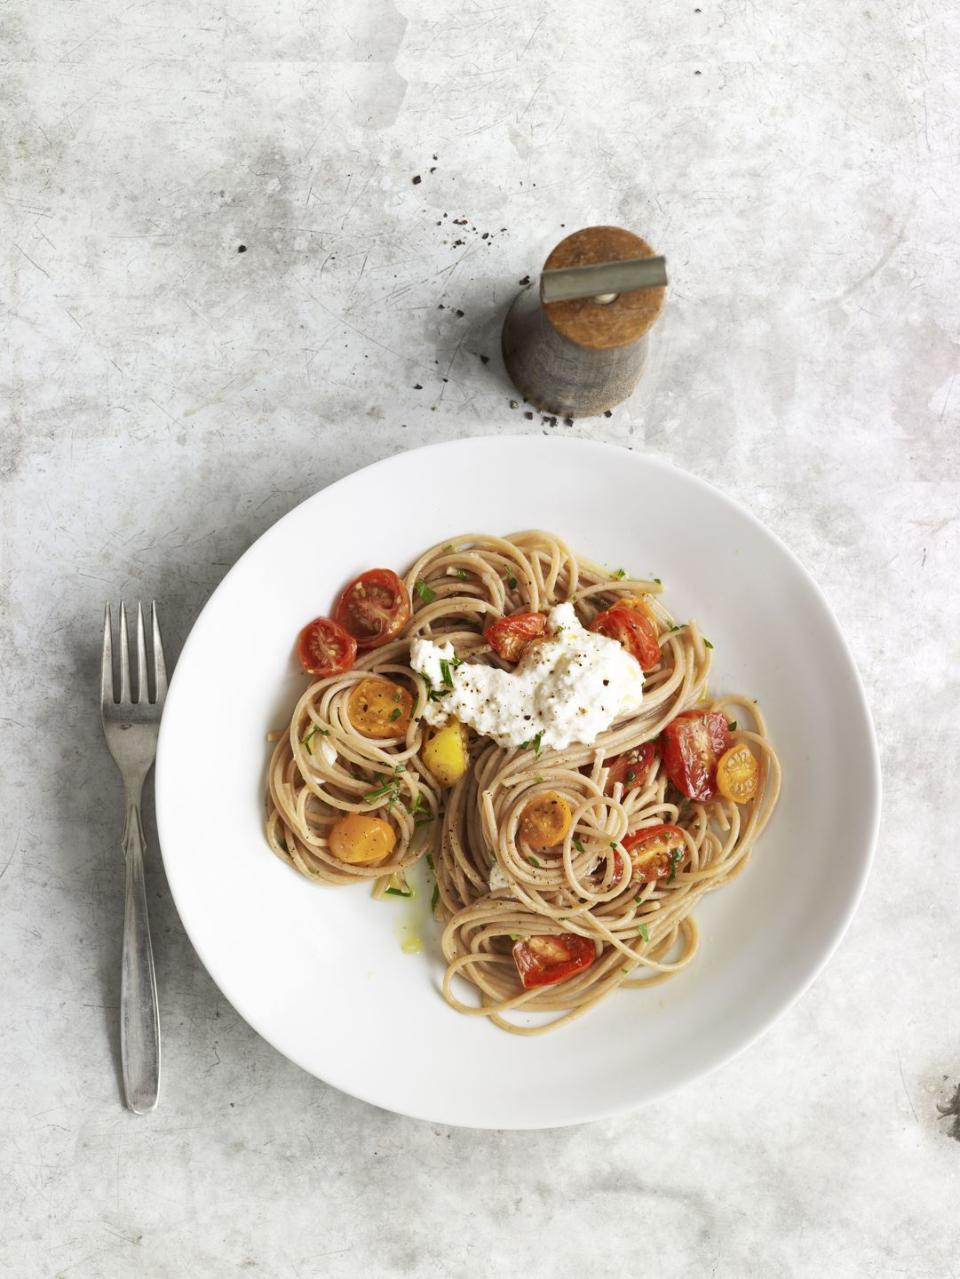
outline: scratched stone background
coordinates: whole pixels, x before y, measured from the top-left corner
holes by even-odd
[[[958,771],[960,484],[957,241],[960,11],[949,1],[689,0],[464,0],[1,0],[0,14],[0,244],[2,248],[2,768],[0,772],[0,1272],[13,1277],[384,1276],[617,1275],[779,1277],[960,1276],[960,1122],[940,1114],[960,1087]],[[121,1109],[115,1066],[121,888],[119,783],[99,737],[94,688],[103,600],[160,597],[172,653],[228,565],[278,516],[331,480],[405,447],[461,435],[571,431],[672,459],[742,501],[795,549],[824,587],[862,668],[882,747],[886,808],[876,866],[859,913],[831,966],[796,1007],[740,1059],[661,1104],[623,1120],[540,1134],[452,1131],[382,1113],[343,1096],[291,1066],[236,1017],[200,966],[172,908],[155,844],[148,867],[165,1041],[163,1105],[147,1119]],[[555,426],[511,408],[497,345],[504,304],[565,231],[602,220],[634,227],[669,256],[673,285],[645,383],[611,418]]]

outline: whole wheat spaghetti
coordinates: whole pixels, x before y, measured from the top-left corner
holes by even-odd
[[[405,575],[413,613],[400,638],[363,654],[347,672],[314,682],[300,699],[270,761],[267,836],[271,848],[305,876],[330,885],[372,881],[376,891],[407,891],[403,871],[428,855],[436,877],[435,914],[442,925],[443,994],[453,1008],[517,1033],[540,1033],[582,1014],[616,988],[645,986],[664,980],[690,961],[698,946],[692,911],[703,894],[725,885],[744,868],[777,800],[781,771],[760,711],[751,699],[737,695],[708,699],[711,648],[693,621],[677,622],[664,607],[660,582],[629,577],[577,556],[554,534],[531,530],[509,536],[462,535],[426,550]],[[423,711],[438,693],[410,664],[410,642],[416,635],[451,642],[460,661],[507,667],[483,636],[486,626],[508,614],[545,611],[569,600],[584,627],[620,600],[643,609],[655,627],[660,659],[645,675],[641,708],[616,721],[593,742],[552,751],[535,742],[506,747],[471,732],[468,770],[452,789],[440,786],[421,756],[429,730]],[[748,748],[756,792],[740,804],[731,798],[688,799],[667,779],[663,730],[689,712],[722,712],[726,746]],[[383,677],[411,695],[413,709],[403,735],[372,740],[350,720],[350,696],[362,679]],[[346,813],[371,814],[389,824],[396,841],[388,857],[374,864],[348,864],[332,853],[328,834]],[[516,952],[551,937],[585,959],[565,979],[524,987]],[[551,847],[534,846],[525,836],[524,816],[536,804],[561,802],[570,818],[561,840]],[[634,844],[652,829],[672,832],[670,874],[636,878]],[[647,742],[641,777],[622,769]]]

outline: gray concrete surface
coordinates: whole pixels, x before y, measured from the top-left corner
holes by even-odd
[[[438,0],[153,0],[7,1],[0,6],[0,216],[3,397],[0,844],[0,1271],[9,1276],[291,1276],[645,1276],[776,1277],[960,1276],[959,1147],[940,1111],[960,1085],[958,782],[960,419],[957,246],[960,16],[954,4],[626,0],[445,4]],[[115,1062],[121,885],[119,789],[94,713],[98,633],[105,598],[160,597],[171,651],[236,555],[297,501],[364,463],[423,442],[471,434],[566,431],[511,409],[497,349],[500,318],[518,283],[566,231],[601,220],[630,226],[669,256],[673,286],[642,390],[611,416],[571,429],[671,459],[741,500],[794,548],[825,588],[863,671],[882,746],[886,797],[879,857],[861,909],[834,961],[805,998],[749,1052],[705,1081],[625,1120],[533,1135],[442,1130],[370,1109],[307,1077],[256,1037],[218,994],[181,931],[154,847],[149,873],[165,1040],[164,1100],[158,1114],[139,1120],[120,1108]]]

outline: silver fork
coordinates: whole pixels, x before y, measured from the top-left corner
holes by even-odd
[[[161,713],[167,688],[166,673],[155,601],[151,606],[152,636],[151,682],[155,693],[150,701],[147,674],[148,663],[142,606],[138,603],[136,618],[136,697],[132,691],[126,612],[123,602],[119,611],[119,689],[114,678],[111,605],[106,605],[101,668],[101,719],[107,744],[124,782],[126,817],[123,838],[126,875],[121,981],[121,1055],[125,1096],[128,1107],[137,1114],[147,1113],[157,1106],[160,1074],[160,1027],[154,962],[150,936],[143,862],[145,843],[141,818],[141,798],[144,781],[154,761]]]

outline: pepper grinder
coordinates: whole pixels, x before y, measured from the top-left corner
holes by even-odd
[[[515,298],[503,324],[502,349],[506,370],[521,396],[540,411],[567,416],[595,416],[616,406],[633,392],[647,359],[649,331],[663,307],[667,281],[665,263],[642,238],[620,227],[592,226],[570,234],[555,247],[544,264],[539,289],[526,288]]]

